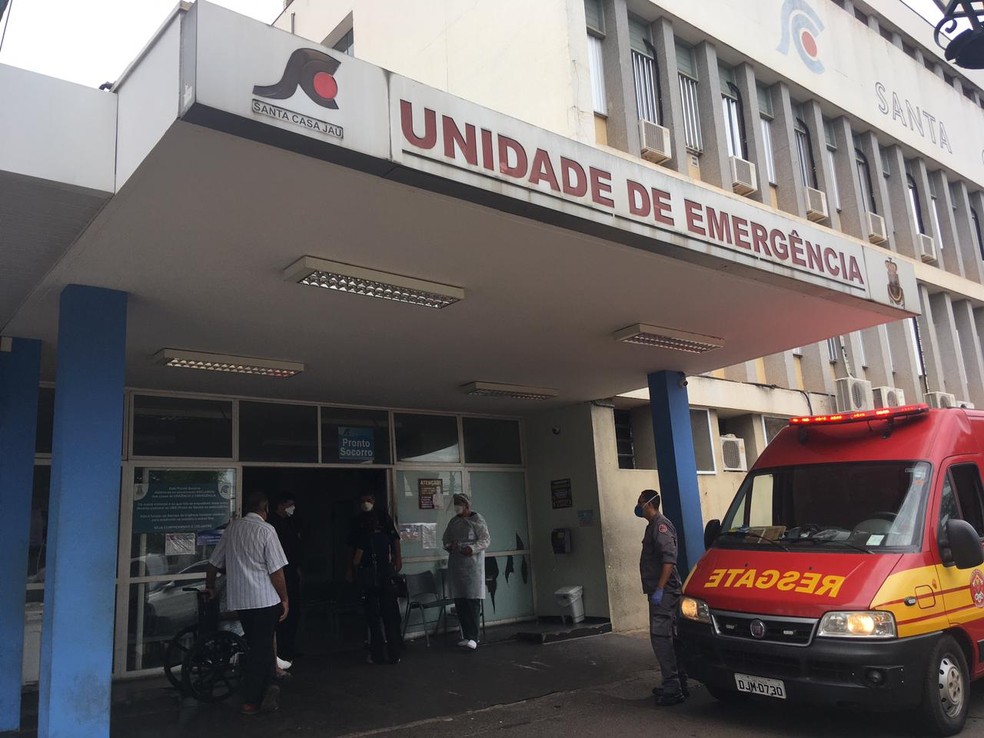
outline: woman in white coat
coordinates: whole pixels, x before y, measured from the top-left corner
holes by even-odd
[[[470,498],[466,494],[458,493],[453,496],[455,515],[449,522],[443,536],[443,546],[449,553],[448,566],[451,590],[463,637],[458,646],[474,650],[477,646],[479,634],[479,621],[482,602],[485,598],[485,550],[490,546],[491,540],[487,525],[481,515],[472,511]]]

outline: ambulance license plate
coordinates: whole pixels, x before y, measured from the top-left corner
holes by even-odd
[[[784,682],[780,680],[765,678],[744,674],[736,673],[735,678],[737,689],[742,692],[760,695],[782,699],[786,699]]]

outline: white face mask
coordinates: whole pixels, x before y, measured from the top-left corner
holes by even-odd
[[[462,505],[455,505],[454,507],[455,513],[456,515],[460,515],[464,512],[466,508]]]
[[[373,510],[374,505],[372,502],[366,501],[361,504],[361,509],[365,512],[369,512]]]
[[[286,507],[284,511],[285,512],[287,516],[292,516],[294,513],[296,508],[295,505],[291,505],[287,507]]]

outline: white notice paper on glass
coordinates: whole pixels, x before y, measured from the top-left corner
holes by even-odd
[[[421,532],[422,549],[438,549],[437,538],[437,523],[421,523],[419,525]]]

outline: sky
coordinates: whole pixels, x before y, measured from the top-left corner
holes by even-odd
[[[18,67],[92,87],[115,80],[144,47],[164,20],[177,5],[177,0],[10,0],[11,4],[0,24],[0,34],[6,23],[6,34],[0,52],[0,63]],[[212,0],[216,3],[269,24],[277,17],[283,8],[283,0]],[[900,0],[934,21],[942,16],[932,0]],[[735,0],[747,3],[755,0]]]
[[[146,45],[163,22],[177,6],[179,0],[10,0],[11,4],[0,24],[0,33],[7,24],[5,37],[0,52],[0,64],[5,64],[93,87],[116,80]],[[278,16],[284,5],[282,0],[211,0],[216,3],[269,24]]]

